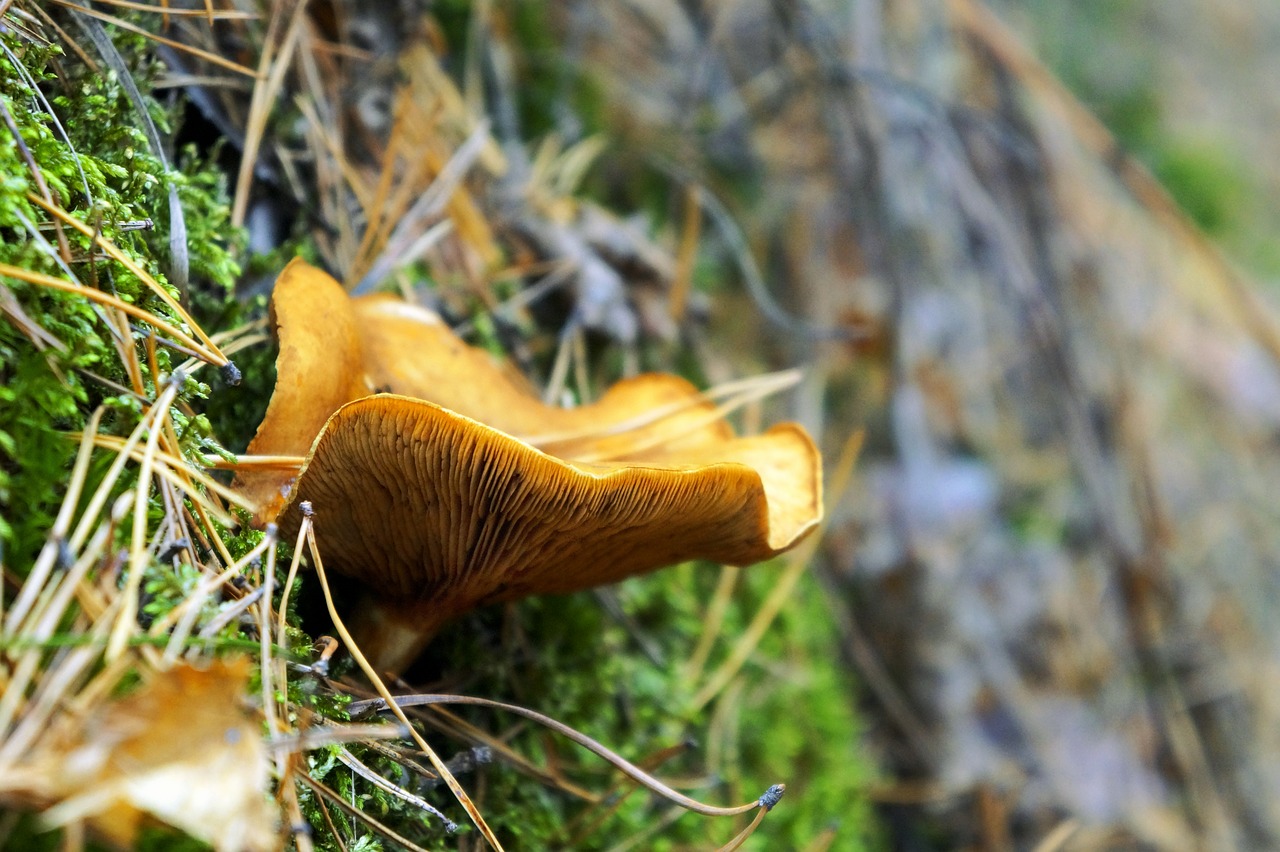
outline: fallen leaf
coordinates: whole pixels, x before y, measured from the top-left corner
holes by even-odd
[[[107,701],[81,719],[64,718],[0,784],[0,793],[44,807],[41,820],[51,828],[85,820],[97,835],[119,848],[130,848],[147,817],[164,822],[227,852],[276,848],[275,816],[268,799],[269,765],[258,727],[240,706],[247,691],[248,659],[232,661],[215,661],[203,669],[183,664],[151,676],[140,688],[123,698]]]

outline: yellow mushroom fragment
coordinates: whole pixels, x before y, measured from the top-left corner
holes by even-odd
[[[259,520],[277,518],[286,537],[296,534],[304,501],[314,506],[317,541],[327,569],[359,578],[367,597],[354,611],[357,640],[376,665],[396,670],[408,665],[442,624],[480,604],[590,588],[698,557],[739,566],[757,562],[792,547],[818,524],[821,516],[821,462],[817,450],[801,426],[781,424],[758,436],[737,438],[716,408],[679,377],[652,374],[618,383],[595,404],[569,409],[546,406],[504,374],[488,355],[459,341],[433,313],[386,297],[349,298],[329,276],[295,260],[282,275],[272,302],[280,340],[279,385],[249,452],[307,455],[293,482],[289,471],[242,471],[240,485],[262,503]]]

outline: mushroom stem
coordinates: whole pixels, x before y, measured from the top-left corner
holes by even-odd
[[[364,593],[346,620],[355,642],[376,669],[385,672],[403,673],[417,658],[435,636],[440,626],[440,621],[425,615],[423,605],[407,607]]]

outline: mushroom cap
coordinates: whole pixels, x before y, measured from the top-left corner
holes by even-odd
[[[304,455],[331,414],[344,403],[370,393],[359,386],[364,371],[356,320],[346,295],[336,280],[297,257],[284,268],[276,282],[271,305],[272,322],[279,342],[276,384],[263,419],[246,452],[253,455]],[[248,470],[238,473],[234,486],[258,507],[253,520],[259,525],[272,521],[281,507],[292,473],[269,470]]]
[[[273,324],[279,343],[276,387],[261,424],[246,451],[251,455],[304,456],[329,417],[343,404],[383,391],[431,401],[563,455],[587,459],[646,458],[650,453],[689,449],[732,439],[732,429],[691,383],[676,375],[650,373],[618,382],[593,403],[573,408],[547,406],[510,378],[488,353],[462,342],[435,313],[384,294],[351,299],[332,276],[296,258],[283,269],[272,295]],[[284,506],[295,471],[251,468],[236,475],[236,487],[258,507],[253,522],[260,526],[273,520]]]
[[[297,534],[304,500],[315,508],[317,540],[327,568],[359,579],[367,591],[364,649],[387,666],[407,664],[438,626],[478,604],[598,586],[696,557],[745,566],[790,548],[818,525],[822,512],[821,464],[817,449],[801,427],[787,423],[754,437],[736,438],[718,408],[681,377],[646,374],[614,385],[595,403],[570,409],[547,406],[504,372],[487,353],[463,343],[430,311],[384,296],[351,299],[331,277],[297,259],[283,270],[272,298],[279,347],[277,387],[249,453],[306,457],[299,471],[244,469],[236,483],[259,506],[256,523],[278,520],[286,537]]]
[[[496,429],[428,401],[382,393],[348,403],[334,413],[317,438],[279,520],[286,537],[297,532],[303,500],[314,506],[317,538],[327,569],[358,577],[376,595],[413,609],[426,631],[479,604],[545,593],[562,593],[604,584],[696,557],[742,566],[766,559],[793,545],[816,526],[822,513],[820,455],[804,431],[795,425],[778,426],[759,436],[729,440],[710,456],[694,451],[668,452],[659,461],[586,463],[556,458]]]
[[[367,382],[380,390],[431,401],[540,446],[555,448],[555,455],[612,459],[636,456],[644,447],[687,448],[732,439],[732,428],[690,382],[676,375],[649,373],[616,383],[595,402],[570,409],[546,405],[509,377],[486,351],[470,346],[453,334],[436,313],[388,295],[351,299],[365,359]]]

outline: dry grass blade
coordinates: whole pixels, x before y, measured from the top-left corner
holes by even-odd
[[[208,639],[214,636],[234,620],[238,619],[261,598],[265,590],[263,586],[259,586],[251,592],[229,606],[203,626],[198,635],[202,639]]]
[[[234,228],[243,225],[248,206],[249,192],[259,149],[270,113],[270,107],[278,95],[301,32],[307,0],[299,0],[295,6],[282,42],[277,50],[274,37],[287,4],[275,4],[261,56],[251,103],[242,156],[235,187],[231,221]]]
[[[145,37],[165,46],[191,54],[215,65],[231,70],[249,77],[256,77],[255,72],[251,69],[225,58],[217,53],[196,48],[182,42],[160,36],[122,19],[66,0],[49,0],[54,4],[92,17],[119,28]],[[70,44],[75,42],[71,39],[66,39]]]
[[[726,844],[719,848],[718,852],[736,852],[755,831],[763,820],[767,812],[767,808],[761,806],[753,820],[742,831]]]
[[[117,520],[132,506],[133,493],[126,493],[117,503],[112,521],[104,525],[86,552],[69,567],[65,574],[52,582],[43,579],[39,584],[29,582],[23,587],[36,589],[36,602],[22,621],[15,621],[14,629],[5,633],[5,644],[22,652],[16,663],[7,669],[8,674],[0,700],[0,731],[9,735],[0,747],[0,765],[16,758],[23,753],[26,740],[19,736],[23,731],[10,729],[24,705],[28,687],[41,677],[42,644],[50,639],[58,627],[73,596],[80,590],[80,581],[98,561]],[[95,635],[105,635],[106,623],[100,622],[95,627]]]
[[[436,771],[452,792],[492,849],[502,852],[503,847],[468,795],[435,751],[410,724],[403,711],[393,702],[392,697],[384,682],[365,657],[350,635],[336,609],[315,538],[309,504],[299,534],[304,530],[315,570],[321,585],[329,615],[348,650],[380,695],[386,700],[401,723],[411,728],[410,733]]]
[[[721,631],[732,600],[733,593],[742,574],[743,569],[736,566],[721,566],[719,581],[704,615],[702,628],[699,632],[699,642],[684,666],[684,677],[687,683],[695,683],[700,679]]]
[[[206,350],[209,354],[209,362],[224,368],[231,363],[220,349],[177,301],[149,274],[111,242],[95,230],[60,208],[45,203],[43,199],[29,193],[28,199],[60,221],[69,225],[91,240],[93,245],[101,249],[111,258],[125,267],[171,308],[201,342],[196,345],[186,334],[175,333],[171,326],[164,326],[165,331],[195,351]]]
[[[266,535],[261,542],[244,556],[216,575],[205,577],[180,603],[153,622],[149,631],[151,636],[158,637],[177,624],[171,635],[166,657],[169,662],[176,658],[177,651],[184,643],[194,625],[194,620],[198,615],[202,604],[207,596],[230,581],[233,577],[243,574],[244,570],[256,561],[270,548],[275,546],[275,539]]]
[[[787,566],[747,628],[738,639],[730,655],[710,677],[702,689],[696,694],[691,703],[694,710],[703,708],[721,692],[736,675],[749,658],[790,597],[796,585],[821,541],[821,527],[818,534],[813,535],[787,557]],[[836,464],[831,487],[829,501],[833,506],[838,504],[850,482],[855,462],[862,445],[863,432],[856,432],[848,439]]]
[[[421,798],[386,780],[352,755],[346,748],[339,748],[337,755],[340,761],[358,775],[391,795],[438,818],[450,833],[456,832],[458,826],[432,805]]]
[[[350,291],[354,294],[366,292],[396,269],[409,261],[423,234],[430,231],[426,225],[440,215],[455,196],[467,174],[480,158],[491,141],[487,122],[480,122],[468,138],[444,165],[428,188],[402,215],[367,271]]]
[[[211,3],[207,3],[205,9],[188,9],[169,5],[167,1],[162,7],[128,0],[98,0],[103,4],[133,11],[157,13],[174,17],[203,17],[211,23],[220,20],[257,20],[261,16],[254,12],[226,9],[214,9]]]
[[[338,140],[334,136],[336,129],[329,126],[320,118],[311,99],[301,96],[297,96],[295,102],[315,135],[319,139],[346,182],[348,187],[367,218],[377,213],[378,207],[377,199],[370,198],[364,181],[356,168],[345,155]],[[366,234],[372,234],[372,222],[366,225]]]
[[[759,806],[768,793],[759,800],[738,806],[722,807],[705,804],[678,792],[590,737],[552,718],[530,709],[481,697],[443,694],[415,694],[395,697],[394,703],[387,697],[351,703],[348,709],[354,718],[389,709],[398,714],[402,707],[458,704],[490,707],[523,716],[558,733],[602,758],[644,787],[687,810],[709,816],[731,816],[746,813]],[[782,785],[776,785],[769,790],[778,790],[785,789]]]
[[[1058,852],[1065,847],[1068,842],[1081,828],[1080,822],[1075,819],[1066,819],[1053,828],[1044,838],[1037,843],[1031,852]]]
[[[98,20],[82,15],[76,17],[77,23],[92,42],[105,63],[116,75],[128,96],[147,139],[152,153],[166,173],[170,170],[166,147],[148,111],[146,104],[129,68]],[[189,260],[185,216],[179,199],[177,183],[169,180],[167,190],[169,213],[169,246],[170,254],[169,279],[181,296],[182,301],[186,301],[189,281]]]
[[[67,561],[66,541],[74,511],[80,499],[92,454],[92,450],[104,410],[100,407],[94,411],[82,436],[79,448],[64,498],[48,538],[19,594],[3,621],[5,635],[16,633],[39,592],[45,584],[58,560]]]
[[[277,456],[239,455],[232,459],[226,459],[214,456],[209,456],[204,459],[206,466],[215,469],[233,470],[244,469],[299,469],[306,460],[305,456]]]
[[[149,433],[139,475],[135,499],[130,554],[122,595],[122,608],[110,636],[106,657],[112,661],[124,652],[128,640],[138,629],[137,619],[138,605],[145,566],[149,558],[146,542],[148,523],[147,500],[152,484],[151,480],[158,443],[163,429],[152,427]],[[179,376],[174,376],[149,413],[155,422],[164,420],[184,379]]]
[[[312,750],[343,743],[376,741],[382,739],[405,739],[410,736],[408,729],[398,725],[378,724],[322,724],[299,732],[295,734],[277,736],[271,739],[269,745],[274,750],[284,752],[296,752]]]
[[[613,424],[606,428],[596,427],[574,431],[515,437],[552,454],[561,445],[578,443],[585,439],[619,435],[643,429],[708,402],[723,400],[717,407],[687,427],[688,432],[694,432],[701,426],[721,420],[731,413],[749,404],[795,386],[802,378],[801,371],[792,369],[723,383],[675,403],[651,407],[642,414]],[[637,443],[631,447],[633,453],[639,453],[683,435],[663,432],[660,441]],[[584,461],[595,460],[584,454],[574,458]]]
[[[673,320],[679,323],[683,320],[692,286],[693,272],[701,230],[701,219],[699,202],[700,188],[695,184],[690,186],[686,193],[685,214],[668,303],[668,311]]]
[[[189,495],[201,500],[207,509],[215,513],[220,521],[226,526],[234,526],[237,520],[228,514],[220,507],[205,499],[192,489],[192,483],[179,478],[178,470],[185,477],[189,477],[197,484],[216,494],[229,502],[246,510],[252,510],[253,506],[238,493],[191,466],[184,459],[162,450],[158,450],[155,457],[171,469],[162,470],[161,474],[178,485]],[[118,452],[124,451],[130,453],[135,459],[140,460],[136,447],[126,448],[126,440],[117,436],[97,435],[93,439],[95,445]],[[79,437],[73,434],[68,437]]]

